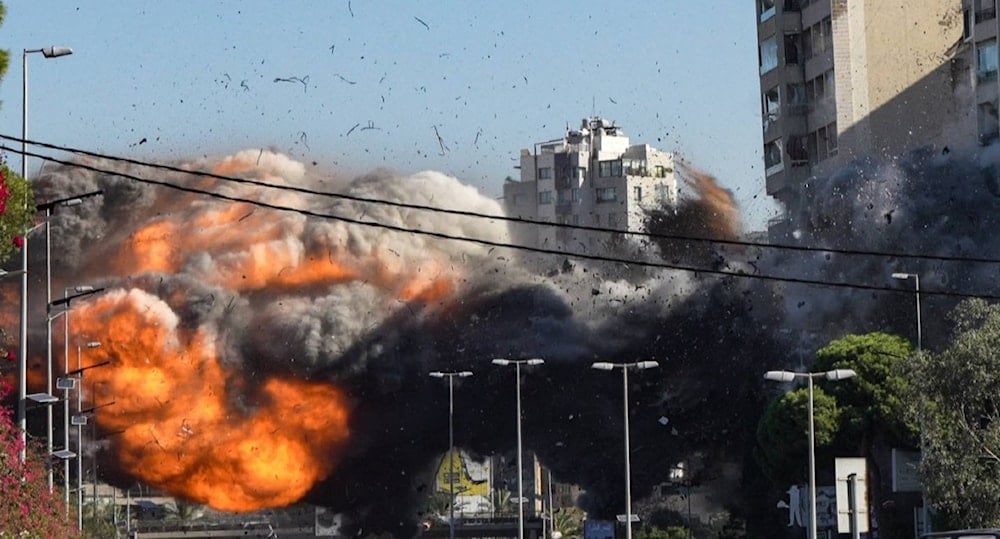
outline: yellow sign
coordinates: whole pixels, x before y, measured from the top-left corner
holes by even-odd
[[[462,454],[460,450],[455,449],[445,453],[441,460],[436,476],[437,491],[447,493],[451,491],[453,476],[455,494],[462,496],[488,496],[490,488],[488,462],[484,465],[468,461]],[[475,467],[477,472],[485,472],[471,474],[469,467]],[[476,475],[475,480],[472,475]]]

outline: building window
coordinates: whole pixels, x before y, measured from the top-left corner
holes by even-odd
[[[585,180],[586,176],[586,168],[582,167],[577,167],[576,172],[576,178],[578,182],[582,182]]]
[[[636,202],[641,202],[642,200],[642,187],[640,186],[634,186],[633,191],[633,196]]]
[[[980,144],[985,145],[991,144],[1000,137],[1000,118],[998,118],[998,112],[997,105],[992,102],[978,104],[978,112],[977,116],[979,133],[979,138]]]
[[[542,167],[538,169],[538,179],[542,180],[551,179],[553,178],[553,169],[550,167]]]
[[[774,16],[776,11],[775,0],[758,0],[758,6],[760,13],[760,22],[764,22]]]
[[[782,170],[783,166],[782,159],[782,147],[780,139],[765,144],[764,149],[764,153],[766,174],[770,174]]]
[[[538,193],[538,198],[539,204],[552,204],[553,200],[552,191],[542,191]]]
[[[818,129],[815,134],[815,143],[816,161],[822,161],[837,154],[838,149],[837,128],[836,122],[834,122]],[[810,139],[807,143],[807,148],[811,150],[812,140]]]
[[[601,203],[609,202],[613,202],[617,201],[617,195],[615,187],[610,187],[606,188],[600,188],[596,189],[596,202]]]
[[[809,158],[807,150],[807,136],[790,136],[787,141],[787,148],[789,160],[792,167],[809,165]]]
[[[572,188],[571,193],[573,203],[574,202],[580,202],[581,200],[581,190],[578,188]]]
[[[783,7],[783,11],[788,12],[797,12],[801,10],[800,0],[784,0]]]
[[[835,121],[827,126],[827,145],[828,151],[830,156],[836,155],[838,151],[838,134],[837,125]]]
[[[672,191],[669,185],[662,184],[656,184],[655,189],[656,202],[660,203],[673,204],[673,198]]]
[[[574,213],[571,217],[571,224],[577,227],[580,223],[579,222],[579,215]]]
[[[625,174],[631,176],[647,176],[646,161],[644,160],[623,160],[623,165]]]
[[[996,18],[996,0],[975,0],[975,22],[980,23],[986,21],[991,20]]]
[[[665,178],[669,174],[673,173],[673,168],[660,165],[656,165],[655,170],[655,177],[660,178]]]
[[[977,43],[977,78],[979,82],[995,80],[997,76],[998,66],[998,51],[996,38]]]
[[[760,43],[759,55],[760,71],[762,75],[776,68],[778,64],[777,51],[778,51],[777,36],[772,36]]]
[[[776,121],[780,115],[780,86],[776,86],[764,92],[762,105],[764,116],[764,129],[766,130],[771,122]]]
[[[613,161],[603,161],[599,162],[599,177],[622,177],[622,162],[618,159]]]
[[[786,65],[795,65],[799,64],[800,58],[799,52],[800,46],[800,34],[784,34],[784,57]]]
[[[557,192],[557,200],[560,205],[564,204],[568,204],[572,202],[572,193],[570,189],[559,189]]]

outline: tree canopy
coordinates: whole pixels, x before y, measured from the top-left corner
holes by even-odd
[[[1000,396],[1000,307],[977,299],[963,302],[949,315],[954,327],[954,336],[949,347],[939,353],[921,353],[913,363],[909,375],[912,384],[907,407],[908,417],[922,426],[922,456],[920,468],[928,498],[943,524],[954,527],[972,528],[1000,526]]]

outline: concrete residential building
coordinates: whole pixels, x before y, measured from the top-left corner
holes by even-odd
[[[767,193],[785,205],[795,202],[796,188],[811,177],[825,177],[858,157],[894,158],[917,148],[951,148],[987,143],[997,138],[997,33],[995,0],[756,0],[757,8],[763,139]]]
[[[563,138],[534,144],[534,150],[522,149],[520,157],[520,180],[509,179],[504,185],[504,206],[509,216],[543,222],[621,230],[643,230],[645,209],[677,205],[678,185],[673,156],[644,144],[632,145],[622,129],[606,119],[593,117],[584,119],[579,130],[568,130]],[[553,226],[531,225],[511,225],[512,239],[519,244],[543,248],[581,252],[594,252],[609,235]]]

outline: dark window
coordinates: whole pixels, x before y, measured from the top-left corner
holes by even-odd
[[[786,34],[784,37],[784,43],[785,63],[788,64],[794,65],[799,63],[799,50],[800,34]]]
[[[975,20],[976,23],[980,23],[986,21],[996,18],[996,0],[976,0],[975,5],[976,5]]]

